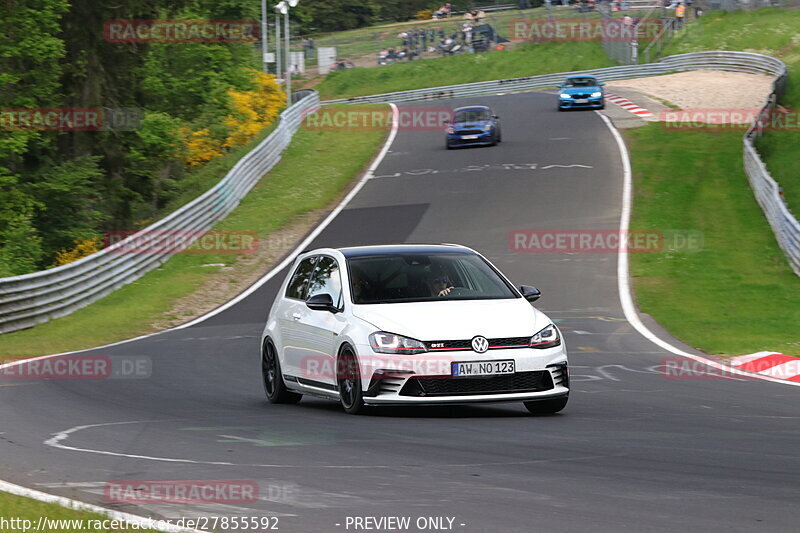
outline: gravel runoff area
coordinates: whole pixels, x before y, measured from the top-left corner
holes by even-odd
[[[730,119],[734,121],[747,122],[753,121],[744,111],[756,112],[761,109],[772,89],[773,76],[721,71],[700,70],[643,78],[607,82],[607,88],[611,93],[616,88],[632,89],[648,97],[688,111],[715,110],[739,111],[743,113],[731,113]],[[693,121],[699,121],[696,114],[691,114]]]

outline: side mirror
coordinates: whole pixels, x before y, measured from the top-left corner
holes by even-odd
[[[336,312],[338,311],[334,305],[331,295],[327,294],[318,294],[307,298],[306,303],[307,307],[313,310]]]
[[[557,84],[556,87],[558,88],[562,88],[565,86],[562,84]]]
[[[498,119],[501,118],[497,115],[492,115],[492,118],[494,119]]]
[[[536,287],[527,285],[520,285],[520,291],[522,295],[526,300],[530,302],[534,302],[541,297],[541,293]]]
[[[604,82],[599,82],[598,86],[599,85],[600,86],[604,86],[607,84]]]

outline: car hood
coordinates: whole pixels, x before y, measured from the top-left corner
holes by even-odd
[[[590,93],[601,91],[601,87],[597,86],[584,86],[582,87],[575,87],[563,88],[559,91],[562,93],[571,94],[592,94]]]
[[[452,127],[459,130],[464,129],[483,129],[487,125],[491,125],[493,121],[487,120],[483,121],[477,121],[457,122],[453,123]]]
[[[514,299],[484,300],[461,300],[361,305],[353,306],[353,314],[373,325],[376,329],[409,337],[424,341],[443,340],[466,340],[478,335],[491,338],[531,336],[550,323],[549,319],[523,298]]]

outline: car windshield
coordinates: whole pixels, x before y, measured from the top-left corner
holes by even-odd
[[[589,87],[598,85],[596,79],[592,78],[571,78],[566,80],[566,86],[571,87]]]
[[[473,122],[490,120],[491,116],[491,112],[487,109],[466,109],[464,110],[460,110],[455,112],[454,122],[458,123],[463,122]]]
[[[385,254],[347,259],[353,303],[368,304],[454,300],[499,299],[517,298],[518,296],[487,262],[477,255],[464,253],[431,253],[427,254]]]

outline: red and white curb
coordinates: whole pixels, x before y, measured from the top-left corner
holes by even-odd
[[[641,107],[627,99],[617,95],[608,93],[605,97],[606,100],[619,106],[631,113],[640,117],[651,117],[655,115],[648,110]]]
[[[730,359],[731,365],[741,370],[756,373],[760,375],[789,381],[800,382],[800,358],[767,351],[734,357]]]

